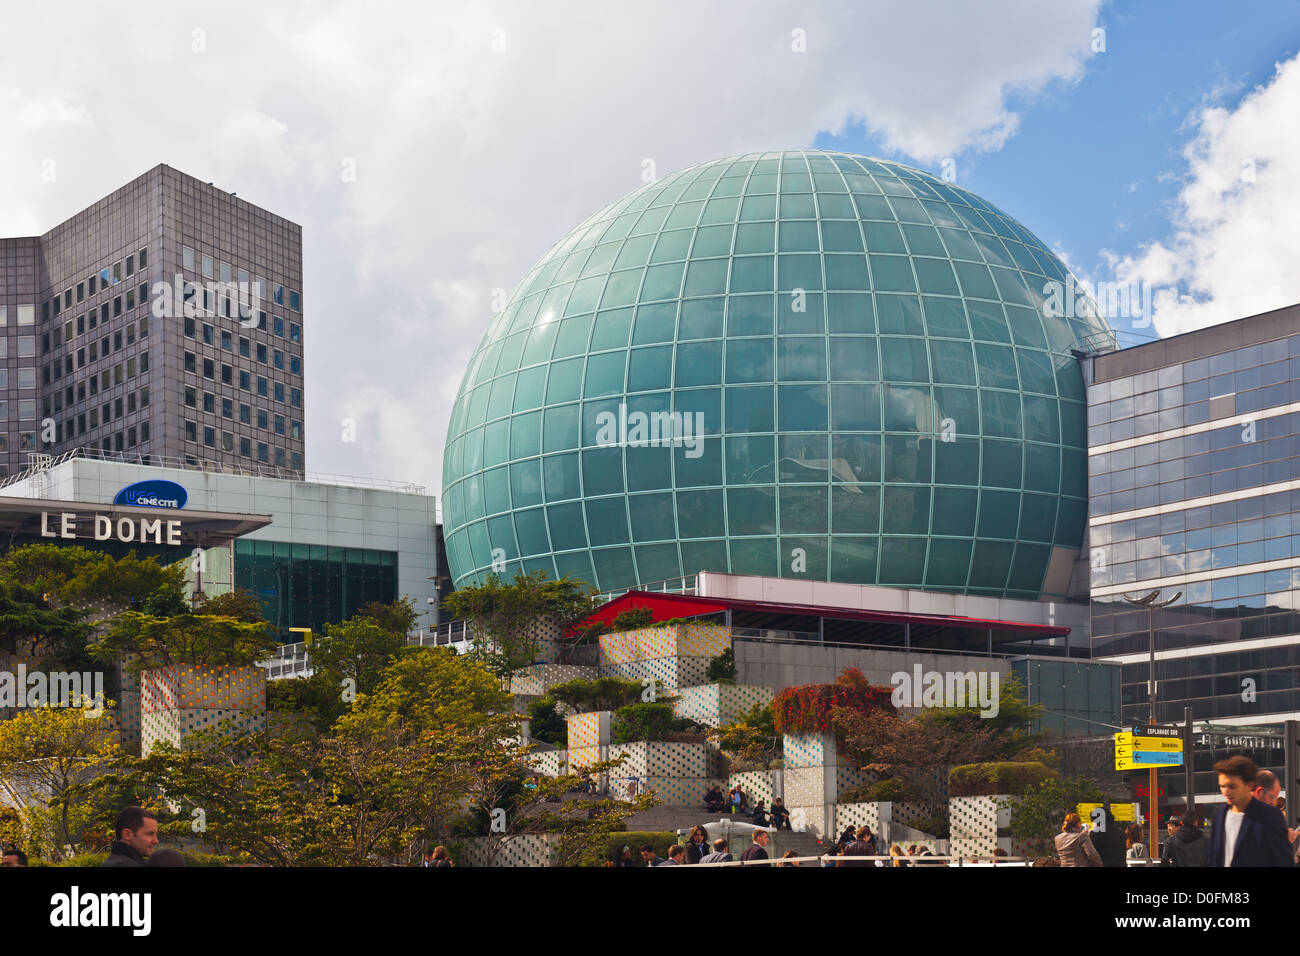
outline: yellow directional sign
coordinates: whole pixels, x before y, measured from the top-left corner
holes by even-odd
[[[1180,738],[1165,736],[1147,736],[1132,732],[1122,732],[1114,735],[1115,757],[1115,770],[1129,770],[1165,766],[1178,766],[1182,764],[1183,742]]]
[[[1123,823],[1131,823],[1136,822],[1137,805],[1132,803],[1111,804],[1111,810],[1116,822]],[[1084,822],[1091,825],[1094,819],[1092,815],[1095,810],[1101,809],[1103,805],[1098,803],[1081,803],[1077,805],[1076,811]]]

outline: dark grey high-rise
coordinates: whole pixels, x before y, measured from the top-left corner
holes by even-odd
[[[301,226],[162,164],[39,237],[0,240],[0,465],[8,475],[28,466],[32,452],[55,455],[78,448],[161,461],[170,458],[264,470],[270,465],[299,476],[304,473]]]

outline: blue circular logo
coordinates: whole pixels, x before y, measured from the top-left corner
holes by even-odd
[[[187,491],[180,485],[172,481],[158,479],[139,482],[129,485],[117,493],[113,504],[170,509],[179,509],[185,506],[188,496]]]

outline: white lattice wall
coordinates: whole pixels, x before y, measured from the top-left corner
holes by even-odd
[[[591,666],[538,663],[520,669],[512,675],[510,692],[516,695],[542,696],[553,686],[575,679],[593,680],[600,676],[599,667]]]
[[[539,867],[553,865],[559,836],[555,834],[525,834],[506,838],[494,837],[482,837],[465,840],[462,846],[462,857],[453,861],[458,866],[483,867]]]
[[[633,776],[662,778],[675,777],[704,778],[706,774],[706,763],[705,745],[701,743],[669,742],[639,742],[609,745],[609,760],[628,757],[616,772],[623,776]]]
[[[1001,809],[1000,803],[1007,800],[1017,801],[1013,795],[952,797],[949,802],[950,826],[950,839],[953,854],[960,856],[991,856],[995,848],[1000,848],[1013,856],[1027,856],[1031,850],[1030,843],[1008,836],[999,836],[999,830],[1006,830],[1010,824],[1011,808]]]
[[[611,711],[597,711],[571,715],[566,718],[568,735],[567,739],[568,749],[572,751],[609,744],[610,738]]]
[[[561,776],[568,772],[568,750],[562,749],[558,750],[536,750],[530,753],[527,758],[527,764],[546,776],[554,777]]]
[[[615,676],[639,682],[653,680],[664,696],[682,687],[702,684],[706,680],[710,659],[702,657],[665,657],[607,664],[602,664],[600,671],[603,676]]]
[[[679,699],[673,704],[677,717],[690,719],[711,727],[721,727],[732,723],[742,714],[756,705],[770,704],[773,697],[772,688],[760,686],[712,683],[694,686],[680,687],[674,692]]]
[[[616,772],[609,776],[609,795],[615,799],[628,800],[637,795],[651,793],[665,805],[674,806],[703,806],[705,793],[716,783],[721,788],[726,781],[717,778],[695,777],[668,777],[629,775]]]
[[[776,797],[783,797],[782,782],[782,771],[751,771],[729,774],[725,790],[729,791],[739,784],[751,808],[760,800],[766,801],[766,806],[770,809]]]

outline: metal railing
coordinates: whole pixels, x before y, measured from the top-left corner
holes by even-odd
[[[304,641],[281,645],[271,657],[256,664],[268,670],[267,680],[311,676],[312,670],[308,646]],[[441,624],[433,631],[422,630],[407,635],[407,644],[417,646],[452,646],[472,643],[473,637],[468,621],[452,621]]]
[[[731,631],[733,639],[762,643],[810,643],[822,647],[835,647],[862,650],[874,650],[902,652],[914,655],[928,654],[1009,659],[1023,655],[1016,653],[969,649],[940,648],[924,646],[883,645],[866,643],[820,640],[819,633],[766,629],[744,628],[732,626]]]
[[[1025,857],[1013,857],[936,855],[896,857],[891,855],[853,856],[848,857],[831,854],[785,858],[777,857],[761,860],[739,860],[693,864],[700,867],[722,867],[773,866],[810,863],[819,866],[834,866],[841,863],[855,865],[869,862],[878,867],[892,868],[895,861],[900,862],[898,868],[918,867],[923,868],[1006,867],[1032,867],[1032,859]]]
[[[648,592],[671,594],[693,595],[697,593],[698,587],[698,574],[692,574],[638,585],[634,588],[627,588],[601,593],[597,596],[602,603],[607,603],[622,596],[632,589]]]
[[[345,476],[314,472],[299,472],[288,468],[269,465],[210,460],[196,456],[170,456],[121,452],[108,452],[92,447],[78,447],[57,456],[30,454],[28,467],[17,473],[0,481],[1,488],[41,475],[56,465],[74,459],[97,460],[108,462],[250,477],[265,477],[296,481],[306,481],[423,495],[427,494],[427,487],[413,483],[354,476]]]

